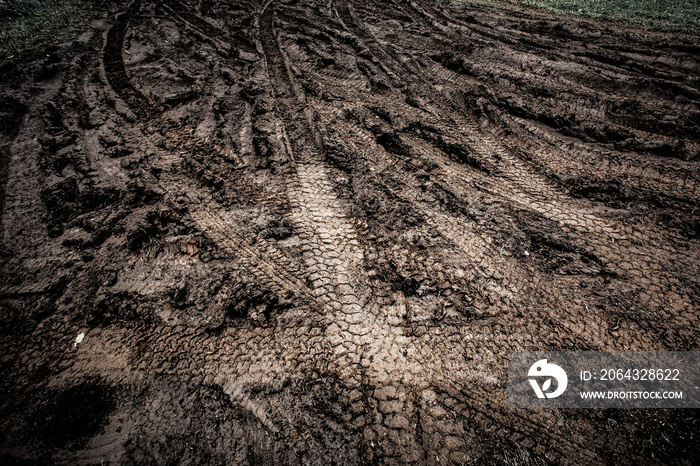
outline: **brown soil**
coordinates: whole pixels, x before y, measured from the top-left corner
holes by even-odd
[[[116,5],[74,41],[0,66],[0,193],[2,245],[0,251],[0,459],[1,463],[386,464],[699,464],[698,410],[525,410],[509,408],[506,396],[507,355],[518,350],[697,350],[699,341],[700,265],[700,48],[696,37],[635,32],[603,24],[555,19],[532,11],[481,6],[370,0],[279,1],[145,0]]]

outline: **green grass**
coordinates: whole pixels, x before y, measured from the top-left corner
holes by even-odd
[[[579,17],[623,22],[651,30],[684,32],[694,34],[700,34],[700,0],[500,0],[502,2],[532,6],[550,13],[567,15]],[[499,1],[479,0],[483,3],[499,3]]]
[[[82,0],[0,0],[0,59],[8,58],[38,50],[49,45],[53,45],[68,39],[78,32],[85,21],[92,14],[92,8],[89,2]]]

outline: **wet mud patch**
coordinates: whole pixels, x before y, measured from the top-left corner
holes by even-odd
[[[47,398],[31,424],[34,431],[35,439],[46,444],[51,447],[75,449],[81,446],[98,432],[115,406],[115,402],[111,388],[96,384],[87,383],[78,385],[57,393]]]
[[[60,452],[75,451],[84,448],[94,436],[99,434],[107,424],[109,417],[117,406],[120,388],[106,385],[102,381],[86,379],[61,389],[49,388],[22,399],[22,415],[13,418],[13,425],[3,425],[2,450],[8,464],[24,464],[24,462],[50,462],[53,456]],[[15,405],[16,400],[10,405]]]

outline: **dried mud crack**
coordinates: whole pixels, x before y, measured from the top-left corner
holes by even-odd
[[[700,290],[700,87],[697,38],[665,33],[647,37],[592,22],[562,21],[533,11],[453,3],[378,1],[141,1],[113,4],[113,11],[72,42],[0,67],[0,211],[2,223],[0,460],[4,463],[392,464],[692,464],[698,461],[698,416],[691,410],[515,410],[506,404],[507,353],[525,350],[698,350]]]

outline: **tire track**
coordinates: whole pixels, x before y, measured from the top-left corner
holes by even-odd
[[[189,162],[191,170],[196,174],[201,174],[203,167],[209,169],[217,158],[227,160],[237,159],[230,149],[196,137],[192,130],[184,128],[162,116],[163,109],[147,99],[131,85],[122,60],[122,45],[129,19],[140,7],[140,2],[136,2],[124,13],[119,15],[115,23],[108,32],[104,52],[104,67],[108,82],[114,90],[143,122],[155,131],[160,132],[169,143],[180,152],[184,160]],[[227,232],[226,223],[221,216],[214,213],[197,210],[190,210],[190,215],[204,233],[232,255],[240,255],[260,279],[272,285],[272,289],[283,294],[288,290],[292,290],[299,298],[308,300],[311,296],[308,287],[291,272],[290,261],[285,258],[283,253],[261,238],[262,250],[254,248],[230,227]],[[208,181],[215,186],[225,183],[232,184],[235,188],[243,191],[249,199],[267,204],[274,211],[286,211],[287,206],[259,188],[254,184],[237,175],[235,183],[228,182],[231,176],[220,168],[230,164],[213,165],[214,178],[209,177]],[[281,270],[286,271],[280,275]]]
[[[603,241],[596,241],[595,255],[605,259],[610,270],[619,274],[645,280],[665,288],[678,285],[676,281],[666,282],[662,271],[671,267],[664,263],[660,264],[653,260],[653,256],[636,250],[637,239],[631,242],[625,241],[641,235],[633,229],[621,234],[622,227],[584,211],[572,205],[565,193],[561,192],[545,178],[535,173],[532,169],[510,154],[487,133],[480,131],[477,123],[454,112],[450,116],[448,127],[454,125],[459,138],[466,141],[470,149],[474,150],[480,163],[484,163],[496,170],[499,178],[504,178],[507,183],[499,183],[495,189],[501,196],[516,202],[526,209],[535,211],[546,218],[587,234],[591,238],[605,237]],[[619,252],[609,247],[609,243],[615,243],[620,247],[627,243],[626,255],[634,258],[629,261],[619,261]],[[645,264],[644,269],[650,269],[655,272],[641,275],[639,263]],[[350,15],[350,8],[340,6],[338,10],[344,12],[341,16]],[[658,309],[663,307],[662,301],[657,298],[651,302]],[[345,23],[354,23],[355,19],[349,16]],[[457,176],[453,180],[457,180],[461,177]]]
[[[294,226],[305,243],[302,248],[309,279],[318,298],[324,301],[340,319],[350,318],[354,322],[362,312],[366,297],[361,297],[365,287],[361,269],[363,257],[353,226],[348,220],[347,208],[336,196],[322,155],[323,147],[321,137],[314,125],[310,106],[299,108],[307,104],[304,94],[295,80],[288,61],[283,54],[273,22],[275,2],[269,2],[262,11],[260,21],[260,39],[266,56],[268,71],[286,131],[294,143],[289,156],[294,162],[294,178],[288,181],[287,187],[292,209],[290,216]]]

